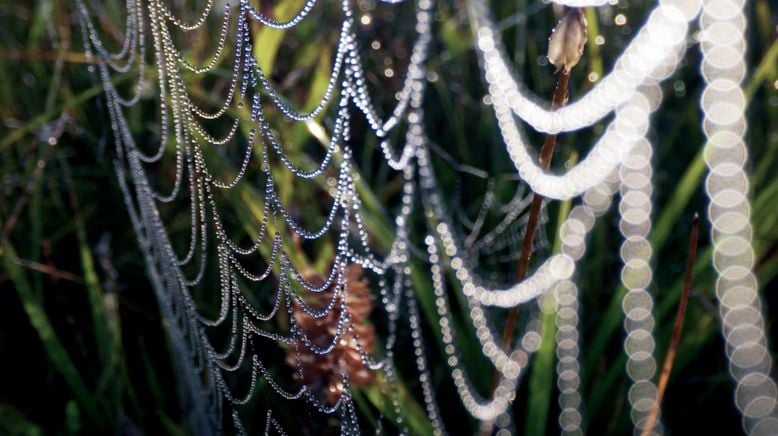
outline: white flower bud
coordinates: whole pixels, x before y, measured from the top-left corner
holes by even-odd
[[[552,64],[566,73],[580,61],[587,38],[587,24],[582,10],[578,8],[571,8],[553,30],[549,39],[548,58]]]

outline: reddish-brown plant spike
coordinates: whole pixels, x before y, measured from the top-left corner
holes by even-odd
[[[692,275],[694,263],[696,259],[699,233],[699,216],[695,213],[691,228],[689,245],[685,269],[683,290],[679,302],[674,324],[671,338],[664,361],[657,388],[656,400],[643,426],[641,435],[646,436],[650,435],[656,423],[664,394],[667,386],[677,350],[679,345],[687,307],[692,285]]]
[[[533,253],[533,246],[539,220],[541,208],[544,197],[539,194],[535,193],[530,207],[529,216],[522,244],[522,249],[518,264],[516,277],[517,283],[524,280],[528,270],[529,262]],[[566,104],[568,97],[568,87],[570,75],[569,71],[561,70],[558,74],[557,82],[551,105],[552,111]],[[503,349],[509,352],[515,331],[518,314],[518,306],[509,310],[502,336]],[[539,163],[547,171],[550,167],[556,142],[557,134],[548,134],[545,138],[540,154]],[[496,388],[499,377],[499,372],[495,370],[492,386],[492,391]]]
[[[578,63],[586,40],[586,23],[581,10],[573,8],[569,11],[557,27],[575,27],[577,31],[569,32],[563,29],[559,31],[566,34],[565,39],[573,38],[579,40],[574,44],[577,54],[569,57],[575,60],[559,66],[558,77],[551,105],[551,110],[555,110],[567,104],[570,74],[573,66]],[[540,213],[544,196],[534,192],[522,245],[522,249],[517,268],[516,283],[523,281],[526,277],[533,251],[533,245],[540,217]],[[514,307],[508,313],[502,336],[503,351],[510,352],[518,316],[518,307]],[[557,134],[548,134],[545,138],[539,157],[539,165],[546,170],[550,169],[557,138]],[[552,54],[552,50],[559,52],[561,46],[568,46],[571,41],[563,40],[558,40],[549,46],[549,57],[559,58],[559,53]],[[491,392],[495,390],[499,380],[499,371],[495,370],[493,376]]]
[[[374,351],[376,342],[374,326],[366,322],[373,308],[372,294],[362,267],[356,264],[347,265],[344,275],[347,288],[346,304],[353,332],[344,332],[339,342],[331,352],[324,355],[316,354],[309,350],[299,340],[297,345],[303,377],[296,382],[309,386],[312,391],[320,394],[329,405],[335,404],[343,392],[342,373],[348,374],[350,384],[356,386],[369,386],[375,382],[375,373],[363,364],[360,353],[355,344],[357,338],[363,352],[370,353]],[[318,346],[324,346],[330,343],[336,333],[336,327],[341,314],[336,302],[336,307],[323,318],[314,318],[296,306],[294,310],[295,321],[312,343]],[[332,297],[335,284],[316,296],[315,306],[324,307]],[[308,272],[304,274],[306,280],[319,286],[325,282],[318,274]],[[293,367],[297,367],[297,357],[294,347],[287,352],[286,362]]]

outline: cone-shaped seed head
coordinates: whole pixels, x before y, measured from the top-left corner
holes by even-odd
[[[555,66],[566,73],[580,61],[587,38],[587,24],[582,10],[578,8],[571,8],[554,29],[549,40],[548,59]]]

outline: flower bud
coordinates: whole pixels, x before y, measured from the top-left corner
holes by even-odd
[[[550,62],[560,70],[566,73],[580,61],[587,38],[587,24],[581,8],[571,8],[553,30],[549,40],[548,58]]]

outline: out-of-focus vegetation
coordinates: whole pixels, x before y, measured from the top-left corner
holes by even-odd
[[[113,146],[109,122],[100,101],[102,86],[90,80],[73,1],[49,0],[22,3],[0,0],[0,303],[0,434],[82,433],[187,433],[164,329],[113,171]],[[477,217],[488,184],[493,184],[495,196],[506,202],[518,187],[484,90],[465,3],[445,1],[437,5],[425,103],[437,174],[448,197],[466,221]],[[655,146],[654,283],[658,362],[664,357],[680,292],[690,222],[695,211],[705,215],[703,138],[698,103],[702,87],[697,50],[692,46],[677,73],[662,85],[666,99],[654,117],[650,138]],[[770,340],[777,338],[778,278],[778,6],[768,0],[749,1],[749,70],[745,85],[748,109],[754,245]],[[618,236],[612,211],[596,224],[579,280],[582,294],[582,391],[585,424],[590,434],[627,434],[630,430],[619,283]],[[686,324],[661,415],[671,433],[738,434],[740,427],[721,338],[707,234],[704,226]],[[323,93],[338,29],[326,18],[337,13],[337,2],[325,0],[313,11],[314,16],[290,34],[258,28],[252,30],[258,62],[291,100],[306,108]],[[364,0],[357,7],[373,19],[359,27],[372,89],[380,101],[389,101],[400,84],[412,38],[413,4],[391,5]],[[526,86],[540,96],[550,97],[555,77],[544,59],[547,35],[555,22],[554,8],[537,0],[492,1],[503,39]],[[584,92],[606,72],[643,21],[654,2],[620,1],[618,6],[586,11],[590,40],[583,59],[571,78],[571,98]],[[376,246],[384,250],[389,239],[387,220],[401,186],[398,178],[381,161],[375,140],[362,138],[358,120],[352,133],[356,164],[365,176],[366,220]],[[542,347],[522,384],[513,407],[518,433],[538,435],[557,432],[553,347]],[[424,269],[414,270],[414,286],[426,319],[423,329],[445,424],[456,433],[477,432],[477,424],[466,419],[443,363],[432,291]],[[557,169],[586,152],[605,125],[561,137],[553,160]],[[394,414],[391,403],[381,400],[376,388],[354,392],[365,427]],[[472,334],[461,333],[462,353],[482,392],[490,387],[492,370],[480,355]],[[423,434],[428,428],[421,408],[407,394],[419,392],[418,380],[403,376],[401,388],[410,429]],[[279,182],[285,202],[299,205],[299,214],[318,214],[316,192],[302,191],[290,180]],[[308,153],[313,130],[301,123],[280,131],[291,152]],[[108,34],[120,41],[122,2],[105,2],[101,23]],[[298,9],[299,0],[278,0],[261,6],[282,19]],[[196,58],[207,58],[215,35],[184,41]],[[204,101],[228,79],[218,78],[193,90]],[[137,113],[130,119],[140,131],[156,121],[154,114]],[[553,242],[559,205],[551,203],[546,233]],[[260,201],[249,188],[230,200],[236,205]],[[319,271],[328,264],[326,244],[316,248]],[[248,425],[263,426],[265,414],[244,413]],[[490,175],[485,179],[453,167],[463,163]],[[514,262],[494,267],[496,276],[510,276]],[[414,374],[409,362],[401,362],[402,374]],[[624,25],[613,24],[619,13],[627,19]],[[238,213],[232,224],[251,221]],[[505,313],[492,314],[500,328]],[[541,144],[539,135],[529,134],[534,144]],[[294,409],[280,415],[293,420]],[[454,318],[465,326],[462,312]]]

